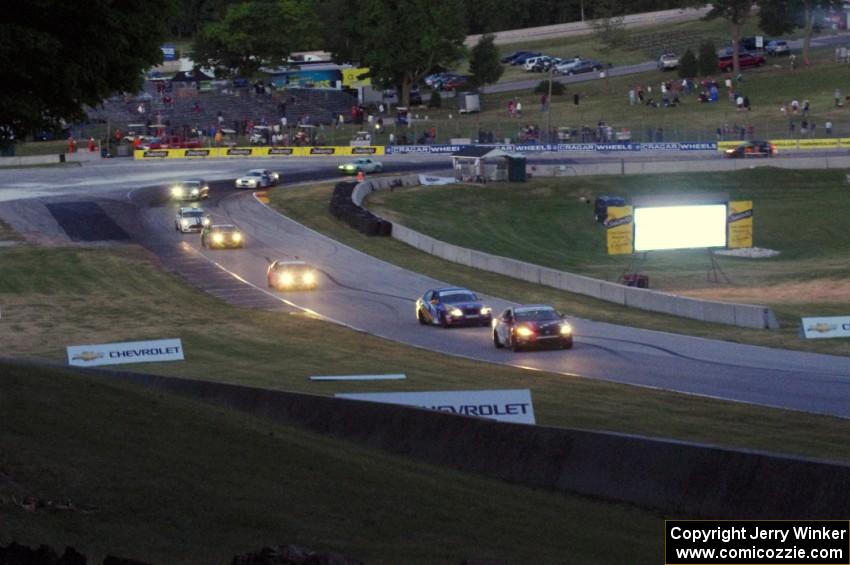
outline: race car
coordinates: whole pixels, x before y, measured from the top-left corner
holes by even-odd
[[[235,187],[239,189],[243,188],[252,189],[265,188],[273,186],[277,184],[279,180],[279,174],[265,169],[255,169],[249,171],[243,176],[236,179],[235,183]]]
[[[268,267],[267,276],[268,287],[280,290],[310,290],[316,288],[318,280],[317,273],[315,269],[303,261],[297,260],[293,261],[275,261]]]
[[[445,328],[454,326],[469,325],[490,325],[492,314],[491,308],[483,304],[477,295],[471,291],[463,288],[442,288],[429,290],[416,300],[416,316],[420,324],[424,325],[428,324],[439,325]]]
[[[516,352],[526,348],[553,345],[567,350],[573,346],[573,331],[571,325],[550,305],[525,305],[508,308],[492,321],[492,333],[494,346],[499,349],[508,346]]]
[[[244,247],[244,238],[242,234],[236,226],[228,224],[218,224],[204,227],[201,232],[201,242],[204,247],[211,248],[239,248]]]
[[[209,185],[202,179],[189,179],[173,184],[170,192],[173,199],[182,201],[193,200],[199,200],[209,198]]]
[[[368,158],[357,158],[347,163],[341,164],[337,167],[339,172],[342,174],[355,174],[359,172],[370,173],[379,173],[383,171],[383,166],[381,162]]]
[[[175,229],[183,233],[195,231],[202,231],[203,227],[210,224],[210,219],[201,208],[185,207],[181,207],[177,213],[175,220]]]
[[[733,148],[727,149],[724,154],[728,158],[769,158],[776,154],[776,146],[768,141],[746,141]]]

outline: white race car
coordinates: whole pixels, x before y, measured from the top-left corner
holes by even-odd
[[[245,188],[250,189],[255,189],[271,187],[277,184],[279,180],[279,174],[265,169],[255,169],[250,171],[245,175],[236,179],[235,187],[239,189]]]
[[[206,226],[210,225],[210,217],[206,215],[203,209],[191,207],[181,207],[178,212],[175,219],[175,229],[183,233],[196,232],[200,232]]]

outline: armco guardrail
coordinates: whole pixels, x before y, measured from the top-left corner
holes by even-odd
[[[840,463],[624,434],[506,423],[409,407],[254,388],[214,382],[125,372],[72,368],[73,372],[108,378],[115,378],[219,405],[415,459],[522,484],[628,503],[682,516],[722,518],[823,519],[845,519],[850,512],[850,466]]]
[[[418,232],[393,221],[391,236],[417,249],[455,263],[562,290],[595,298],[625,306],[703,321],[757,329],[779,329],[779,323],[772,309],[763,306],[703,300],[623,285],[544,267],[526,262],[473,250],[444,242]],[[358,205],[362,205],[364,199],[371,192],[389,189],[397,185],[397,179],[384,178],[363,181],[352,191],[352,200]],[[403,186],[414,186],[419,184],[418,176],[410,175],[402,178]]]

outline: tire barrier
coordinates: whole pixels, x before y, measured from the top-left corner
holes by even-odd
[[[329,205],[329,210],[332,215],[345,222],[351,227],[368,236],[378,236],[389,237],[392,232],[392,223],[374,214],[353,201],[352,194],[357,184],[356,182],[339,182],[335,186]]]

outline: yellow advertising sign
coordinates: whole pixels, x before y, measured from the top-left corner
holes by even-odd
[[[152,160],[198,158],[220,158],[283,157],[336,156],[372,156],[385,154],[385,146],[332,146],[310,147],[276,147],[219,147],[184,149],[162,149],[140,150],[134,151],[134,159],[139,160]]]
[[[812,139],[802,138],[800,139],[774,139],[768,140],[778,149],[816,149],[846,147],[850,145],[850,139],[846,138],[820,138]],[[722,141],[718,143],[718,151],[724,151],[738,146],[745,141]]]
[[[728,204],[728,218],[727,222],[728,230],[728,248],[732,249],[739,248],[749,248],[753,247],[753,201],[730,201]]]
[[[614,207],[607,207],[607,216],[604,224],[607,231],[607,246],[609,255],[622,254],[632,254],[634,251],[634,233],[633,210],[632,206]]]
[[[370,68],[350,68],[346,69],[341,69],[343,86],[353,88],[368,86],[371,86],[371,78],[363,75],[368,75]]]

